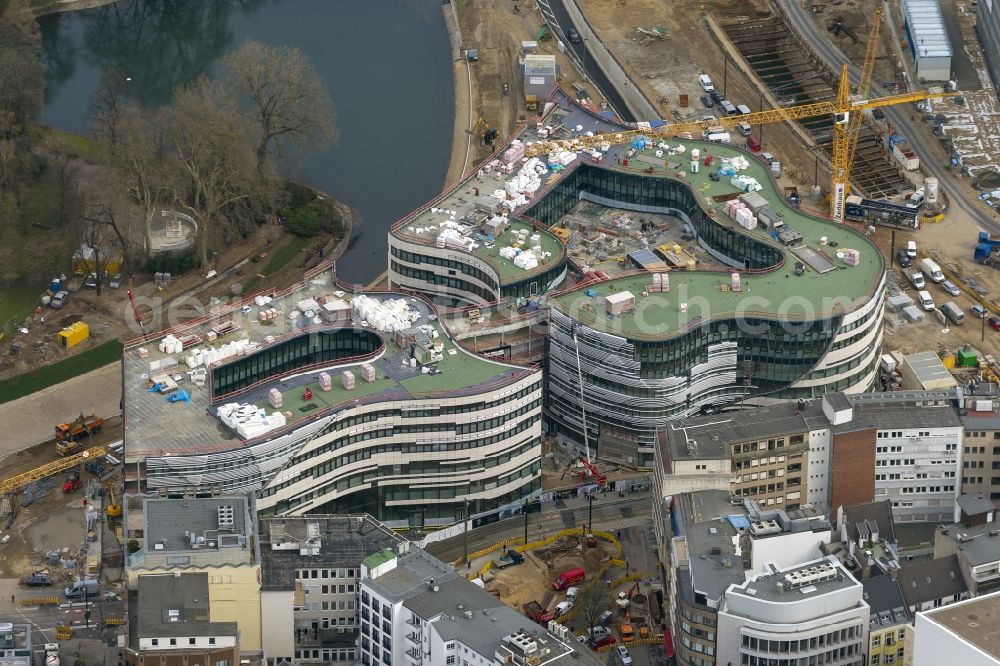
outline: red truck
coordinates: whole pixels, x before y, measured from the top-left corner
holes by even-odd
[[[548,622],[555,618],[554,614],[550,611],[546,610],[542,605],[535,601],[531,601],[523,605],[523,610],[528,617],[537,623],[543,626],[547,626]]]
[[[578,567],[566,571],[560,574],[552,584],[552,590],[564,590],[569,587],[585,581],[585,569]]]

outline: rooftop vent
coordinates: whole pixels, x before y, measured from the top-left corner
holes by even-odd
[[[233,505],[220,505],[217,509],[218,528],[221,530],[233,530],[235,523],[235,514]]]

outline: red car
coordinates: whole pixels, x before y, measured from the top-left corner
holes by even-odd
[[[988,324],[995,330],[1000,331],[1000,318],[996,317],[990,317],[988,320]]]
[[[617,641],[615,637],[611,635],[609,635],[599,639],[591,644],[591,646],[595,651],[607,646],[614,645]]]

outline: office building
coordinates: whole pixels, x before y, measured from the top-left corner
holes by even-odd
[[[299,664],[354,663],[358,661],[359,610],[357,604],[361,574],[361,559],[374,552],[395,547],[405,540],[367,515],[310,515],[302,517],[269,518],[261,521],[260,531],[262,567],[260,616],[264,627],[263,648],[271,666],[283,661]]]
[[[211,498],[170,499],[128,495],[124,504],[124,523],[127,543],[134,542],[139,549],[127,556],[126,573],[130,589],[136,589],[140,578],[146,575],[204,573],[210,593],[202,599],[210,601],[210,611],[214,622],[233,623],[239,629],[239,644],[245,651],[261,650],[260,593],[261,562],[257,532],[257,521],[252,497],[246,494]]]
[[[240,630],[236,622],[218,620],[212,614],[210,604],[209,573],[147,574],[138,577],[136,608],[130,622],[129,644],[125,652],[125,663],[131,666],[174,666],[178,664],[211,664],[215,666],[233,666],[243,663],[256,663],[260,659],[241,654]]]
[[[386,549],[369,555],[362,561],[360,663],[369,666],[400,664],[411,666],[529,665],[538,664],[599,666],[605,659],[584,646],[564,627],[553,622],[548,629],[533,624],[530,620],[419,548],[402,542],[394,549]]]
[[[1000,591],[989,595],[968,600],[942,608],[919,613],[915,618],[914,635],[913,666],[940,666],[944,664],[959,664],[963,666],[997,666],[1000,662]]]
[[[395,529],[452,524],[467,508],[471,516],[495,514],[508,506],[517,506],[540,490],[541,370],[486,359],[468,351],[452,337],[429,303],[411,294],[381,292],[349,294],[342,292],[328,264],[306,274],[302,283],[279,293],[251,298],[156,335],[126,343],[123,356],[126,486],[173,496],[237,492],[256,492],[258,512],[263,516],[368,512]]]
[[[961,476],[961,492],[965,494],[982,494],[992,500],[1000,500],[1000,398],[995,384],[982,382],[966,386],[966,394],[959,412],[964,429],[964,435]]]
[[[862,585],[834,558],[822,558],[787,568],[770,565],[764,572],[753,575],[741,584],[732,584],[726,591],[718,615],[718,651],[716,663],[764,666],[774,663],[831,663],[863,665],[868,644],[870,609],[864,598]]]

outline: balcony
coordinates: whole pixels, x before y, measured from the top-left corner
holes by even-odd
[[[421,643],[421,634],[417,632],[411,632],[413,633],[406,634],[405,637],[407,640],[419,647]]]
[[[404,652],[405,655],[417,663],[421,663],[422,653],[420,647],[415,647],[409,649]]]

